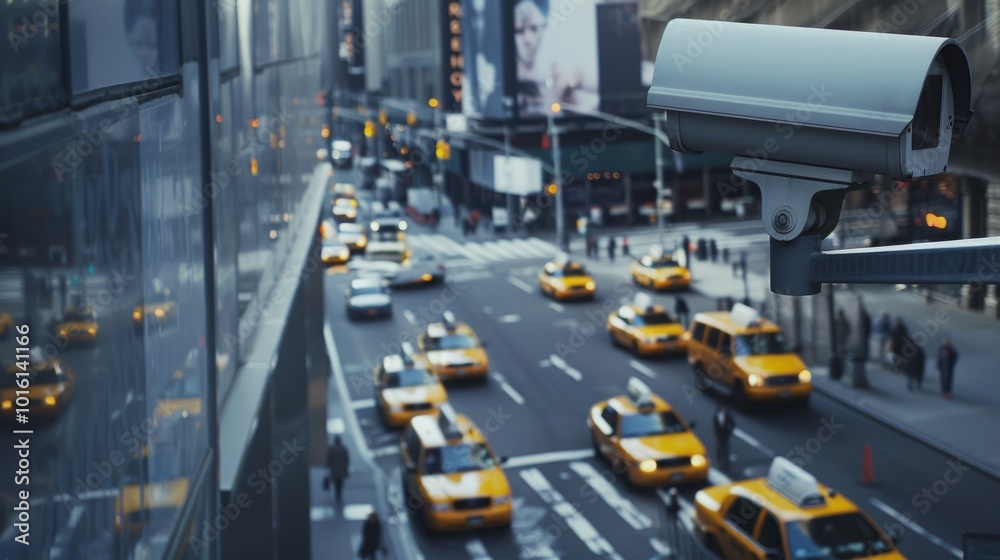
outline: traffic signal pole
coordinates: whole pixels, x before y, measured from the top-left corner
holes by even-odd
[[[561,157],[559,137],[559,130],[555,124],[554,115],[561,110],[559,104],[553,104],[548,115],[548,131],[552,138],[553,165],[554,171],[554,182],[556,186],[556,192],[555,196],[556,204],[556,219],[557,241],[558,246],[564,251],[568,252],[569,248],[568,239],[566,235],[564,210],[563,201],[563,187],[561,179]]]

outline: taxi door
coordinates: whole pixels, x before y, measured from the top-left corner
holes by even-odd
[[[758,504],[744,497],[737,497],[730,505],[724,516],[721,547],[723,551],[723,557],[728,560],[765,560],[766,556],[762,553],[753,536],[763,509]]]
[[[610,461],[616,461],[617,457],[615,444],[617,440],[617,431],[619,415],[617,410],[606,404],[603,408],[593,414],[592,421],[595,427],[594,440],[596,451]]]
[[[419,492],[420,485],[419,474],[419,462],[421,458],[421,443],[411,424],[406,429],[401,439],[401,444],[400,448],[402,488],[404,504],[407,509],[412,512],[419,512],[423,504],[424,500]]]
[[[730,336],[714,327],[708,326],[704,343],[705,355],[702,361],[706,374],[713,383],[723,387],[732,387],[732,375],[731,368],[732,357],[728,345],[722,346],[719,342],[731,340]]]
[[[631,338],[628,333],[628,329],[631,323],[631,318],[629,313],[622,308],[613,314],[609,320],[612,327],[611,331],[611,335],[615,342],[627,346],[631,345]]]

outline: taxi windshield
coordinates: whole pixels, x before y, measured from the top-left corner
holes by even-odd
[[[385,293],[384,287],[377,285],[370,285],[368,286],[357,286],[351,288],[351,297],[356,296],[377,294],[381,294]]]
[[[890,552],[893,548],[889,541],[862,515],[856,512],[822,517],[810,520],[790,523],[786,525],[789,545],[795,559],[851,559],[872,557]]]
[[[426,370],[416,369],[411,369],[398,372],[386,374],[385,381],[386,388],[394,388],[420,386],[433,383],[433,378]]]
[[[339,198],[334,201],[334,207],[350,208],[354,208],[354,203],[348,198]]]
[[[471,336],[463,334],[450,334],[442,337],[434,338],[427,338],[427,351],[444,350],[469,349],[478,347],[477,341]]]
[[[662,259],[658,260],[647,261],[647,267],[655,269],[666,268],[676,268],[681,266],[677,261],[670,259]]]
[[[678,322],[666,312],[654,312],[643,315],[636,315],[633,321],[633,326],[650,326],[672,324]]]
[[[588,276],[586,270],[581,266],[572,266],[574,267],[557,268],[552,271],[552,276],[559,278],[580,277],[584,277]]]
[[[463,443],[454,445],[426,449],[423,464],[423,474],[427,475],[460,473],[487,469],[495,467],[497,463],[486,445],[482,443]]]
[[[89,322],[95,320],[93,313],[86,311],[78,311],[74,310],[72,311],[68,311],[63,317],[63,322]]]
[[[360,224],[343,223],[338,226],[338,231],[343,234],[358,234],[362,233],[362,228]]]
[[[681,433],[687,430],[677,416],[671,411],[664,412],[653,412],[642,414],[636,414],[623,416],[621,422],[621,438],[641,437]]]
[[[372,234],[372,235],[376,241],[385,241],[394,242],[399,240],[399,228],[392,226],[383,226]]]
[[[737,335],[735,341],[735,355],[740,356],[780,354],[784,354],[789,352],[786,339],[783,333],[779,332],[770,332],[751,335]]]

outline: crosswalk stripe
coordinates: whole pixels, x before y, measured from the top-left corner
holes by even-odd
[[[553,244],[538,238],[532,237],[527,239],[527,241],[541,250],[550,258],[554,258],[561,250]]]
[[[523,258],[516,250],[512,250],[507,240],[497,240],[499,241],[485,242],[484,241],[483,246],[492,253],[504,257],[504,258],[514,260]]]
[[[491,556],[488,553],[485,546],[481,540],[476,539],[466,543],[466,549],[470,556],[474,560],[492,560]]]
[[[520,472],[521,477],[557,515],[561,517],[565,523],[589,549],[593,554],[614,560],[623,560],[622,556],[616,552],[614,548],[583,515],[554,488],[539,470],[532,468]]]
[[[485,259],[489,261],[501,261],[505,259],[491,252],[485,247],[479,243],[475,242],[470,242],[463,245],[467,250],[471,251],[480,256],[481,259]]]
[[[521,253],[527,257],[536,257],[551,258],[553,253],[543,250],[542,248],[535,245],[524,239],[513,239],[512,242]]]
[[[631,501],[626,498],[611,484],[588,463],[582,462],[572,462],[569,467],[576,473],[594,490],[599,497],[621,517],[628,524],[635,530],[643,530],[652,527],[652,520],[641,512]]]
[[[438,234],[433,236],[433,238],[444,246],[472,260],[479,262],[488,262],[487,259],[483,259],[479,254],[471,250],[464,244],[458,243],[443,235]]]

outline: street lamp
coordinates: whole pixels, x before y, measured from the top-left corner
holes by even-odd
[[[554,169],[554,179],[556,206],[556,220],[557,242],[562,249],[568,252],[569,248],[568,239],[566,239],[563,205],[563,190],[561,182],[561,165],[559,135],[559,130],[555,124],[555,115],[561,112],[561,107],[559,103],[552,103],[548,117],[548,132],[552,138],[552,145]]]

